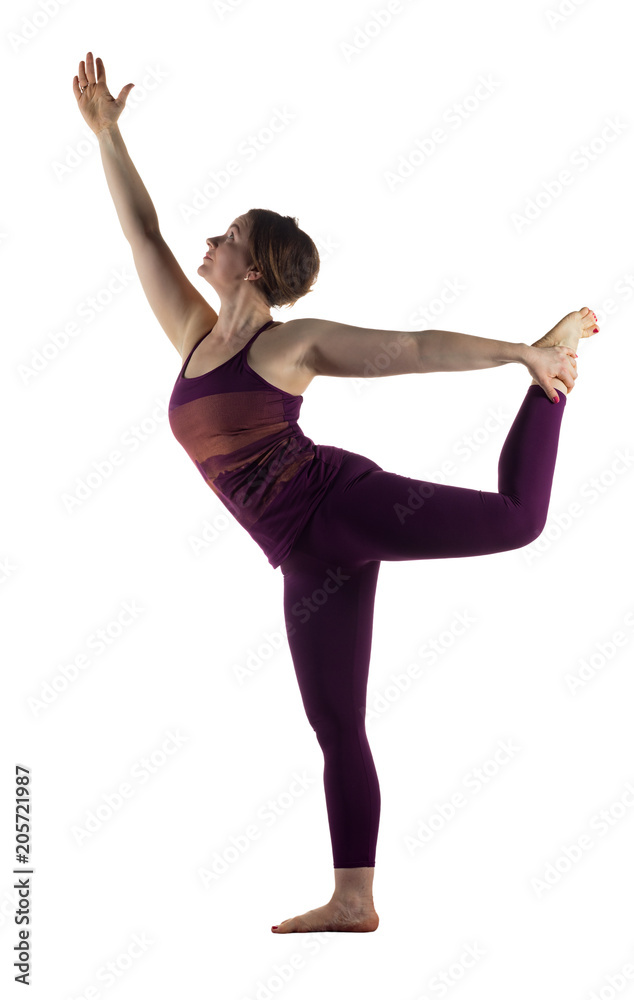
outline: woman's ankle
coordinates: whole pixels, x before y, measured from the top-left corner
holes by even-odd
[[[562,392],[566,395],[568,395],[568,389],[564,383],[560,380],[555,378],[552,382],[553,388],[557,389],[558,392]],[[531,382],[531,385],[540,385],[534,378]]]
[[[335,882],[335,888],[332,899],[348,903],[367,901],[371,902],[375,867],[363,867],[359,868],[334,868]]]

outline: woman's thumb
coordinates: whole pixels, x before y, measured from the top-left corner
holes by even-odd
[[[122,88],[118,96],[117,101],[122,101],[124,105],[131,90],[135,85],[134,83],[129,83]]]

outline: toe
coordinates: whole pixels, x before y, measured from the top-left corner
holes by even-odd
[[[588,307],[584,307],[579,313],[583,327],[585,328],[596,325],[596,316],[594,312]]]
[[[274,933],[286,933],[290,932],[294,930],[294,918],[289,918],[281,921],[280,925],[277,925],[272,929]]]
[[[597,332],[599,328],[595,312],[587,307],[585,307],[580,312],[582,319],[582,324],[584,331],[584,335],[590,335]]]

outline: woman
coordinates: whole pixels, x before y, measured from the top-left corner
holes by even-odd
[[[324,754],[324,783],[335,870],[335,891],[327,905],[272,926],[276,933],[321,930],[371,932],[379,926],[372,893],[380,808],[379,786],[364,724],[375,593],[380,562],[482,555],[522,547],[541,535],[547,516],[561,424],[568,393],[574,386],[578,340],[598,332],[595,314],[586,307],[570,313],[534,345],[502,342],[445,331],[400,332],[363,329],[315,319],[274,322],[270,308],[291,304],[310,291],[320,266],[316,246],[291,218],[256,208],[235,219],[224,234],[206,239],[207,250],[198,271],[221,298],[218,314],[189,282],[161,237],[155,208],[129,157],[116,123],[133,84],[125,85],[116,101],[108,92],[103,62],[89,52],[72,84],[81,113],[98,137],[107,182],[152,310],[184,360],[169,403],[170,427],[214,493],[259,544],[274,568],[280,566],[284,579],[284,608],[288,640],[305,710]],[[315,445],[297,425],[303,394],[316,374],[349,377],[483,369],[514,361],[524,364],[533,377],[500,453],[498,493],[425,482],[384,471],[373,460],[337,447]]]

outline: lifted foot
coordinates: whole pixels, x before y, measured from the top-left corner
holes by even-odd
[[[547,347],[561,345],[567,346],[577,351],[579,340],[593,336],[599,329],[595,313],[586,306],[579,310],[571,312],[564,317],[546,334],[530,346]],[[574,387],[574,385],[566,390],[568,395]],[[573,358],[573,364],[576,369],[576,360]],[[531,384],[540,384],[533,380]]]
[[[595,313],[586,306],[580,310],[571,312],[562,319],[546,334],[530,346],[545,347],[561,345],[568,346],[576,350],[579,340],[593,336],[599,329]]]

